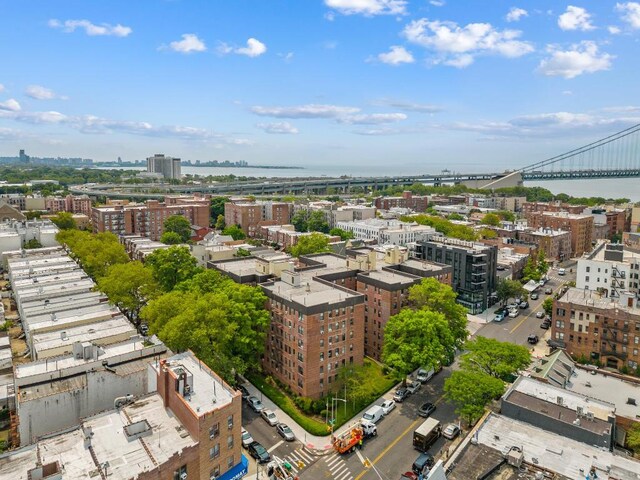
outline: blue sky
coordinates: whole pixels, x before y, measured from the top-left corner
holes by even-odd
[[[508,1],[400,0],[253,0],[19,1],[0,1],[0,60],[0,155],[13,155],[22,147],[32,155],[83,156],[97,160],[138,159],[160,152],[186,159],[245,160],[252,164],[363,166],[363,172],[399,166],[429,171],[445,168],[481,171],[520,166],[555,154],[640,122],[639,77],[640,3],[603,1],[565,2],[537,0]]]

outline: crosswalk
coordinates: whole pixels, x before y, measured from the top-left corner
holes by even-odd
[[[324,457],[324,461],[327,467],[331,473],[331,478],[334,480],[353,480],[353,476],[351,473],[344,460],[339,454],[336,453],[331,455]]]
[[[304,447],[296,449],[281,458],[291,464],[292,471],[296,474],[314,461],[313,455]]]

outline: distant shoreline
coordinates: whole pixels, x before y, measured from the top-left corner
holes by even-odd
[[[215,168],[240,168],[271,169],[283,169],[290,170],[299,169],[301,170],[305,168],[300,166],[289,166],[267,165],[240,165],[228,164],[202,163],[198,164],[192,163],[186,163],[182,162],[181,167],[193,167],[200,168],[198,167]],[[88,168],[95,167],[124,168],[146,168],[146,163],[133,163],[129,162],[125,163],[109,162],[95,162]]]

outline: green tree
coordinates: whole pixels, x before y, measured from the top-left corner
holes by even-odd
[[[231,236],[234,240],[241,240],[246,238],[246,235],[240,227],[241,226],[235,225],[225,227],[222,231],[222,234]]]
[[[302,209],[297,211],[293,216],[291,222],[297,232],[308,232],[308,222],[310,211],[306,209]]]
[[[329,231],[329,234],[333,236],[338,236],[344,241],[355,238],[353,232],[347,231],[337,227],[335,227]]]
[[[500,219],[504,221],[514,222],[516,218],[514,212],[513,212],[506,210],[501,210],[494,213],[501,218]]]
[[[189,279],[196,274],[203,270],[197,266],[196,260],[190,253],[189,248],[182,246],[172,246],[166,249],[160,249],[156,250],[147,257],[145,263],[152,271],[154,279],[165,291],[169,291],[173,290],[175,286],[181,282]]]
[[[478,236],[474,229],[464,225],[455,224],[448,220],[434,215],[420,214],[400,217],[402,221],[415,222],[422,225],[427,225],[432,227],[437,231],[446,236],[463,240],[471,241],[476,240]]]
[[[341,386],[346,386],[348,393],[348,398],[356,404],[360,404],[371,398],[378,390],[377,377],[370,374],[371,366],[366,363],[362,365],[351,364],[340,368],[338,375]]]
[[[128,262],[129,258],[124,248],[119,242],[117,236],[109,232],[94,234],[84,231],[72,229],[68,230],[61,230],[56,237],[59,243],[67,245],[71,252],[72,256],[76,258],[80,264],[91,277],[95,279],[99,278],[105,275],[110,266]]]
[[[546,259],[546,254],[544,250],[545,249],[540,249],[538,253],[537,259],[537,263],[536,267],[541,277],[547,274],[549,267],[548,263]]]
[[[43,247],[41,243],[36,239],[35,238],[33,239],[28,240],[30,241],[25,242],[24,247],[26,249],[34,249],[41,248]]]
[[[329,226],[326,220],[324,212],[320,210],[315,210],[310,213],[307,225],[308,231],[313,232],[329,233]]]
[[[640,423],[635,422],[627,432],[626,440],[626,444],[628,448],[632,449],[636,455],[640,454]]]
[[[465,308],[456,302],[457,295],[450,286],[440,283],[434,278],[425,278],[420,283],[410,287],[408,299],[411,306],[416,309],[434,312],[442,314],[447,321],[454,340],[454,347],[458,348],[464,343],[468,336],[467,325],[467,312]],[[448,352],[449,357],[455,352],[453,351]]]
[[[126,263],[113,265],[107,271],[106,275],[98,279],[97,283],[98,289],[106,294],[111,302],[119,308],[133,321],[138,325],[139,323],[139,314],[142,307],[150,300],[156,297],[161,293],[160,288],[153,276],[152,269],[145,267],[140,261],[134,261]]]
[[[527,293],[520,282],[514,280],[506,279],[501,279],[498,283],[496,289],[497,297],[501,304],[507,303],[509,299],[513,298],[522,297],[526,296]]]
[[[234,256],[237,257],[246,257],[251,256],[251,252],[249,250],[242,248],[238,248],[235,253]]]
[[[218,196],[220,197],[213,197],[211,200],[211,219],[217,219],[221,214],[224,218],[225,208],[225,203],[229,202],[229,197]]]
[[[487,213],[483,218],[481,221],[481,224],[493,226],[499,226],[501,221],[500,217],[497,215],[493,213]]]
[[[523,274],[522,283],[526,283],[531,280],[540,281],[541,275],[537,268],[536,259],[531,255],[530,255],[526,264],[523,270]]]
[[[300,236],[296,245],[290,248],[290,253],[295,257],[317,253],[326,252],[330,250],[328,244],[328,238],[322,233],[315,232],[308,235]]]
[[[181,237],[178,233],[171,231],[165,231],[162,235],[160,239],[161,242],[168,245],[175,245],[183,243],[183,241]]]
[[[450,356],[455,349],[456,340],[452,333],[448,322],[443,314],[424,309],[415,311],[406,309],[390,318],[384,329],[384,340],[382,358],[383,362],[402,376],[404,382],[406,383],[406,376],[412,371],[421,366],[430,367],[436,367],[444,363]]]
[[[460,359],[462,369],[468,371],[480,371],[486,374],[500,379],[504,381],[511,381],[513,376],[530,364],[531,360],[531,355],[526,347],[507,342],[503,342],[493,339],[478,336],[474,340],[466,342],[465,347],[466,352]]]
[[[553,308],[553,303],[554,301],[552,297],[548,297],[544,300],[542,305],[546,315],[550,317],[552,316]]]
[[[505,387],[503,382],[499,379],[477,371],[454,371],[450,377],[445,380],[444,388],[445,394],[447,399],[456,405],[456,413],[462,417],[470,424],[482,416],[485,408],[492,400],[498,398],[503,394]]]
[[[167,218],[164,222],[164,232],[173,232],[177,234],[180,238],[182,243],[187,242],[191,237],[191,225],[188,219],[181,215],[172,215]]]
[[[452,213],[447,216],[447,218],[448,220],[453,221],[461,221],[465,220],[465,217],[463,215],[456,213]]]
[[[225,227],[225,219],[224,215],[218,215],[215,224],[215,229],[218,230],[223,230]]]
[[[498,237],[498,236],[497,232],[489,228],[483,228],[478,231],[481,238],[486,239],[494,239]]]
[[[50,219],[59,229],[64,230],[73,229],[78,228],[72,214],[68,212],[58,212],[55,216]]]

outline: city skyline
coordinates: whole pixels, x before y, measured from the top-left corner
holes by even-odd
[[[633,51],[640,33],[640,2],[493,2],[484,6],[432,0],[313,0],[305,3],[282,0],[268,3],[252,1],[220,3],[178,1],[96,4],[81,2],[23,2],[7,11],[0,23],[8,38],[21,40],[0,45],[5,64],[14,66],[0,74],[0,137],[4,156],[23,147],[35,156],[91,157],[98,161],[144,158],[156,150],[181,158],[215,158],[261,164],[311,166],[348,164],[367,166],[398,162],[419,167],[470,169],[480,164],[501,168],[525,165],[640,122],[640,109],[633,83],[639,60]]]

